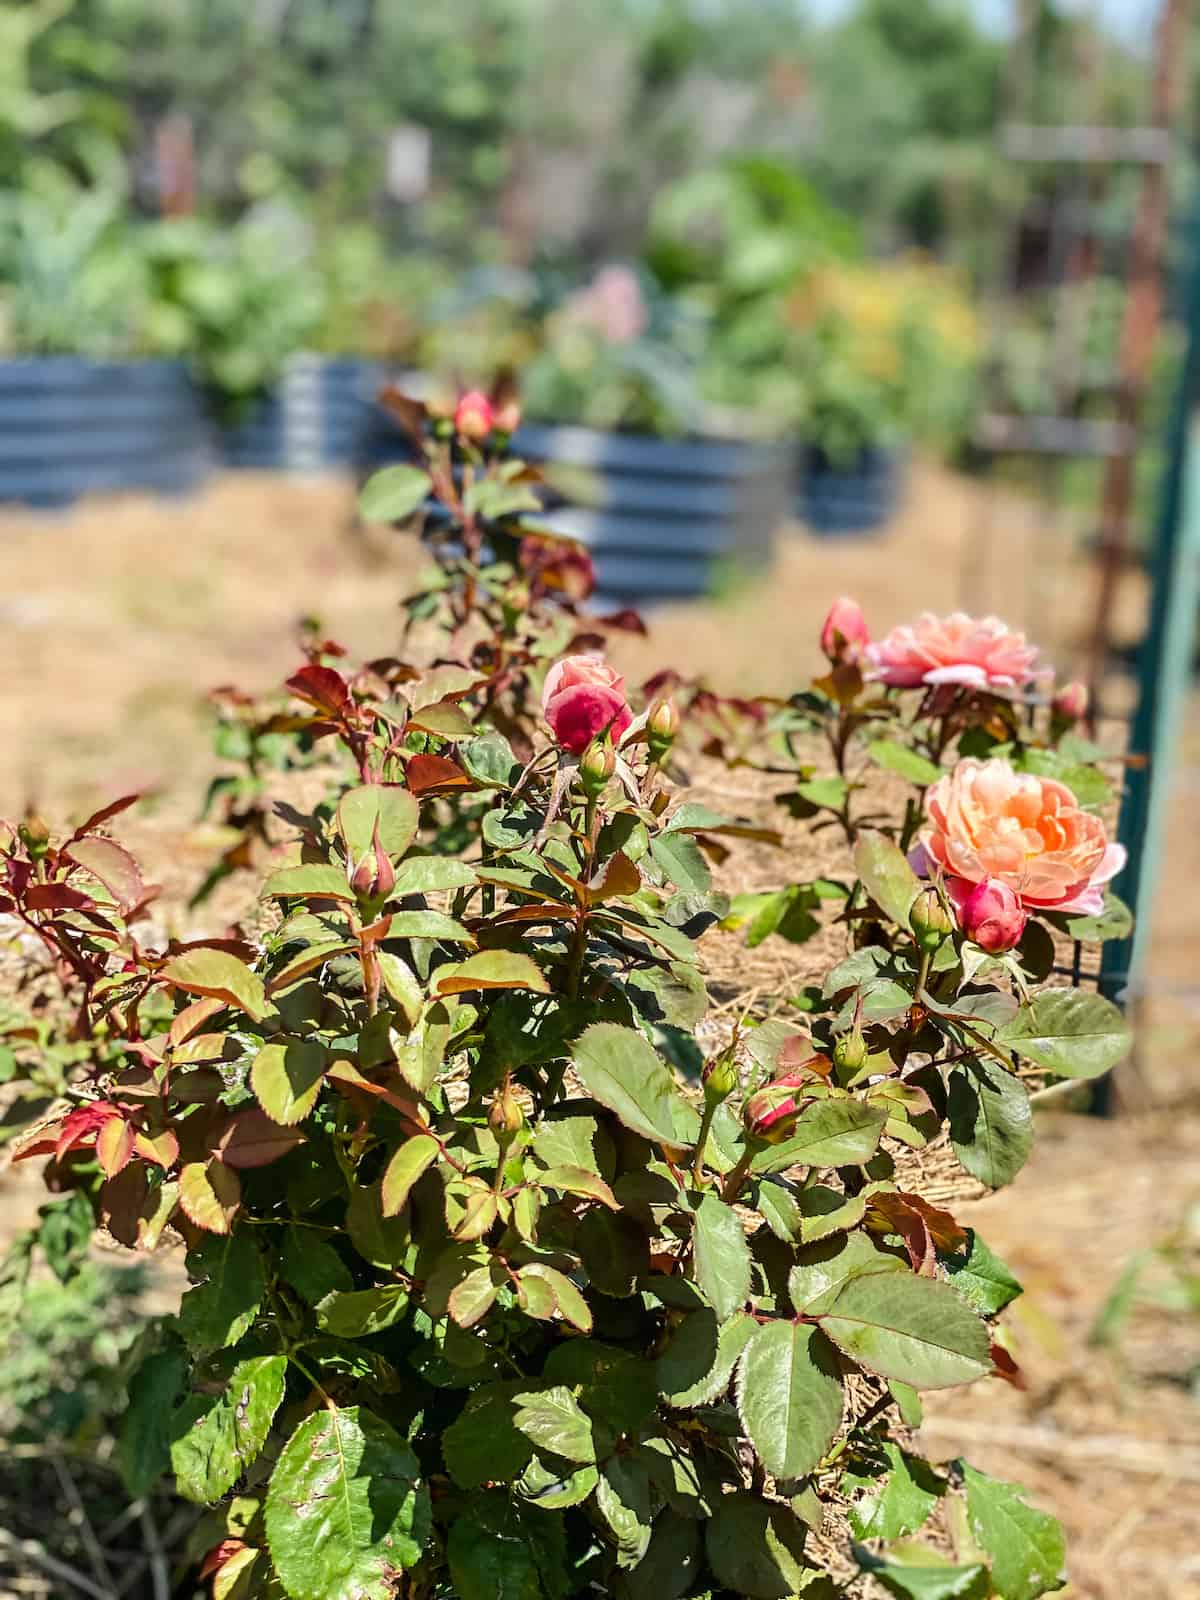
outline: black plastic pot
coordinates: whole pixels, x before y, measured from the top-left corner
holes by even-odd
[[[832,537],[859,535],[878,531],[891,520],[898,508],[903,485],[905,457],[901,450],[869,447],[850,463],[834,461],[818,446],[801,447],[795,501],[796,514],[817,536]]]
[[[374,422],[374,403],[383,370],[375,363],[357,358],[299,354],[289,360],[278,383],[268,392],[253,399],[243,415],[220,431],[221,460],[229,467],[307,473],[358,465],[365,459]]]
[[[769,561],[775,531],[786,512],[787,456],[776,447],[725,439],[664,440],[647,436],[603,433],[582,427],[522,426],[514,440],[514,453],[534,462],[566,468],[586,482],[587,493],[549,511],[544,521],[589,545],[596,568],[598,588],[606,598],[637,601],[695,597],[710,591],[720,563],[733,562],[741,570]]]
[[[62,507],[89,493],[138,490],[181,495],[198,487],[215,464],[212,432],[204,402],[184,363],[171,361],[95,362],[72,356],[50,356],[0,361],[0,501],[17,501],[40,507]]]

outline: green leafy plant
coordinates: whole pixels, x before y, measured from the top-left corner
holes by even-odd
[[[315,638],[270,718],[246,711],[250,757],[276,736],[280,768],[304,765],[304,788],[268,812],[257,787],[255,844],[270,849],[255,930],[181,942],[141,931],[152,891],[110,829],[126,798],[58,841],[34,818],[4,831],[2,903],[37,951],[8,1034],[16,1094],[41,1111],[16,1154],[42,1157],[81,1225],[148,1248],[169,1228],[187,1240],[187,1293],[142,1343],[119,1452],[135,1494],[164,1472],[208,1514],[206,1567],[218,1595],[489,1600],[496,1595],[836,1596],[811,1534],[831,1504],[847,1505],[861,1565],[895,1594],[1039,1595],[1062,1585],[1062,1534],[1016,1490],[962,1465],[935,1471],[908,1452],[922,1391],[1015,1373],[996,1320],[1021,1287],[980,1237],[919,1193],[903,1157],[948,1136],[968,1170],[993,1187],[1011,1178],[1029,1141],[1028,1083],[1045,1072],[1095,1076],[1125,1051],[1125,1024],[1107,1003],[1073,989],[1040,989],[1009,952],[974,944],[946,872],[922,882],[893,838],[842,819],[856,841],[851,873],[819,891],[845,922],[848,947],[807,1014],[747,1012],[715,1040],[705,1021],[704,936],[731,907],[712,882],[709,860],[771,831],[688,798],[677,785],[677,742],[725,708],[692,695],[685,719],[657,682],[639,706],[576,611],[582,556],[537,529],[537,475],[503,453],[519,407],[508,390],[464,393],[446,412],[392,395],[415,457],[365,485],[363,515],[412,526],[438,559],[435,574],[409,605],[410,642],[427,629],[432,650],[353,666],[343,647]],[[865,690],[846,611],[830,640],[837,685],[801,705],[813,716],[862,718]],[[946,1536],[936,1550],[912,1538],[935,1519]]]

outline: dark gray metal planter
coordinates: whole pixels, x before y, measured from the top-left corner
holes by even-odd
[[[62,507],[89,493],[140,490],[179,495],[197,488],[213,467],[214,457],[212,431],[204,401],[184,363],[169,361],[95,362],[72,356],[48,356],[0,362],[0,501],[14,501],[45,508]]]
[[[856,460],[846,464],[833,461],[817,446],[805,446],[801,448],[795,504],[796,515],[819,537],[839,537],[876,532],[896,514],[902,492],[906,455],[898,448],[867,447]]]
[[[374,422],[374,404],[383,371],[378,364],[357,358],[299,354],[290,359],[277,385],[270,392],[254,398],[244,416],[221,430],[221,458],[229,467],[307,473],[358,465],[365,459]]]
[[[514,439],[514,453],[537,463],[584,469],[592,475],[597,504],[551,507],[544,521],[589,545],[595,563],[598,588],[606,598],[639,601],[697,597],[711,589],[718,562],[733,560],[741,570],[769,561],[774,533],[786,511],[787,455],[777,447],[725,439],[664,440],[646,436],[604,433],[585,428],[524,425]]]

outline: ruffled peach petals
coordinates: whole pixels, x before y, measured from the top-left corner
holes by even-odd
[[[915,623],[898,626],[882,639],[868,644],[864,650],[873,678],[893,687],[960,685],[979,688],[1006,689],[1024,686],[1034,675],[1037,652],[1020,633],[1013,632],[996,616],[976,620],[960,612],[941,618],[927,611]]]

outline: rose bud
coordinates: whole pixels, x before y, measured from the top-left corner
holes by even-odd
[[[910,910],[909,921],[919,949],[926,953],[935,953],[954,930],[954,925],[937,889],[931,886],[919,892]]]
[[[488,1117],[489,1128],[500,1144],[506,1147],[519,1134],[524,1124],[524,1115],[520,1104],[513,1091],[510,1080],[508,1078],[494,1096]]]
[[[593,798],[599,795],[614,774],[616,762],[615,752],[610,740],[604,737],[592,741],[580,758],[579,771],[580,779],[586,793]]]
[[[522,410],[519,402],[514,395],[500,401],[493,410],[493,424],[496,429],[511,435],[519,426],[522,419]]]
[[[670,698],[657,701],[649,712],[646,725],[648,749],[653,762],[660,765],[672,748],[680,726],[679,712]]]
[[[702,1087],[706,1101],[714,1105],[722,1102],[728,1098],[738,1086],[738,1075],[732,1050],[726,1050],[706,1063],[701,1076]]]
[[[820,633],[820,647],[824,655],[833,663],[855,659],[870,641],[870,635],[862,610],[855,600],[844,596],[834,601],[826,617]]]
[[[1027,915],[1016,892],[1001,879],[989,878],[975,885],[961,905],[959,912],[960,924],[965,935],[979,947],[994,955],[1002,954],[1014,948],[1021,941],[1027,922]]]
[[[1089,707],[1089,693],[1085,684],[1077,680],[1069,683],[1060,688],[1053,698],[1051,707],[1053,719],[1057,729],[1065,731],[1086,717]]]
[[[869,1058],[869,1051],[860,1026],[856,1024],[850,1031],[839,1036],[834,1045],[833,1054],[833,1062],[840,1075],[851,1076],[864,1069]]]
[[[378,819],[373,830],[371,853],[363,857],[351,877],[351,885],[357,897],[363,900],[385,900],[394,888],[396,879],[395,870],[380,841]]]
[[[771,1083],[750,1096],[743,1109],[743,1124],[749,1137],[767,1143],[778,1143],[790,1134],[809,1097],[796,1091],[811,1081],[814,1068],[809,1063],[779,1076]],[[825,1061],[822,1057],[814,1056],[810,1062]]]
[[[454,429],[461,437],[476,441],[483,441],[491,432],[494,425],[494,413],[488,397],[480,391],[472,390],[462,395],[457,402],[454,414]]]
[[[591,741],[607,732],[613,740],[619,740],[632,721],[632,713],[627,702],[623,677],[597,656],[578,654],[561,659],[551,667],[543,686],[542,713],[556,742],[572,754],[582,754]]]

